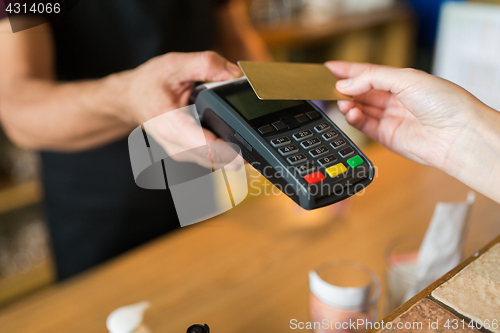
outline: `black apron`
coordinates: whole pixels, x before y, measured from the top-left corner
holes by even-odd
[[[75,153],[41,152],[46,210],[59,279],[66,278],[178,227],[179,223],[169,191],[140,189],[134,182],[128,151],[127,139],[123,138],[98,149]],[[195,0],[81,0],[68,15],[51,22],[56,48],[56,72],[58,80],[65,81],[101,78],[113,73],[134,68],[155,56],[173,51],[188,52],[212,49],[214,42],[214,19],[215,1]]]

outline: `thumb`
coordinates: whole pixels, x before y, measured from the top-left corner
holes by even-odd
[[[366,93],[372,89],[386,91],[395,94],[399,94],[409,87],[421,81],[428,74],[414,69],[404,69],[375,65],[368,65],[368,67],[358,75],[347,79],[337,81],[336,87],[339,92],[349,95],[356,96]]]
[[[177,72],[178,78],[181,82],[192,81],[222,81],[236,78],[242,76],[240,68],[215,52],[211,51],[205,51],[203,52],[181,53],[175,53],[173,56],[177,59],[174,59],[174,64],[177,64],[178,68]]]

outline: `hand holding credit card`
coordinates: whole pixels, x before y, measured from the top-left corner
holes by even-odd
[[[336,83],[339,79],[326,67],[322,64],[294,63],[265,62],[239,61],[238,64],[247,78],[258,98],[262,100],[353,100],[350,96],[339,93],[335,87]]]

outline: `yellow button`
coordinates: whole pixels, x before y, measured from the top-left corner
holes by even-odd
[[[339,163],[326,169],[327,174],[332,178],[344,173],[345,171],[346,173],[347,169],[342,163]]]

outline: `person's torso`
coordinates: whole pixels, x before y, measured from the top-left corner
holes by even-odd
[[[215,36],[215,13],[216,1],[197,0],[80,0],[70,13],[51,23],[55,44],[57,78],[61,81],[69,81],[100,78],[113,73],[134,68],[154,57],[171,51],[186,52],[207,50],[213,48]],[[96,149],[77,153],[64,153],[42,152],[43,177],[48,218],[58,224],[68,220],[100,220],[137,218],[171,220],[177,226],[177,217],[168,191],[156,191],[141,189],[135,184],[129,160],[127,142],[125,138]]]
[[[174,51],[181,52],[203,51],[213,48],[215,36],[215,13],[216,1],[202,0],[80,0],[70,13],[52,23],[56,49],[56,73],[59,80],[74,80],[103,77],[112,73],[134,68],[155,56]]]

